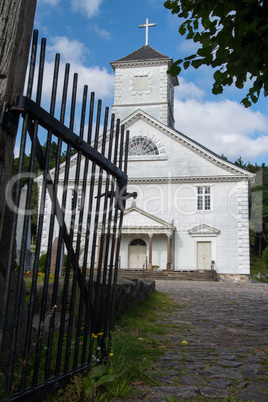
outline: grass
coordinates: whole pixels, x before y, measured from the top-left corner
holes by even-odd
[[[262,255],[262,257],[256,256],[258,255],[251,254],[250,269],[250,275],[253,279],[257,280],[256,279],[262,282],[268,282],[268,279],[259,279],[255,276],[252,276],[259,273],[262,274],[268,274],[268,268],[264,259]]]
[[[268,274],[268,269],[265,262],[263,258],[253,254],[251,256],[251,266],[250,271],[251,275],[254,274],[262,273],[263,274]]]
[[[118,398],[138,398],[144,391],[144,387],[158,384],[148,375],[146,371],[160,356],[164,354],[165,344],[158,339],[157,335],[163,335],[167,334],[169,330],[164,321],[161,320],[164,314],[171,314],[175,304],[168,294],[154,291],[145,301],[128,310],[126,314],[122,315],[115,324],[114,330],[112,334],[111,356],[106,366],[98,366],[92,369],[88,375],[75,376],[71,383],[64,389],[59,390],[56,394],[50,396],[46,401],[86,401],[90,400],[95,401],[108,401]]]

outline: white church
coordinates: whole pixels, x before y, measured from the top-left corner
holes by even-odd
[[[173,62],[171,58],[160,53],[148,45],[148,28],[150,24],[146,22],[146,44],[132,53],[110,63],[115,73],[114,100],[112,111],[130,133],[128,172],[128,192],[137,192],[137,198],[127,200],[123,222],[120,252],[120,268],[177,271],[205,271],[214,268],[217,273],[218,280],[248,280],[250,271],[249,224],[249,194],[254,175],[225,160],[207,148],[175,129],[174,112],[174,87],[178,85],[178,79],[169,75],[167,71]]]

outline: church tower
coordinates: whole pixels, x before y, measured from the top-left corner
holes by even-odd
[[[166,73],[173,62],[172,58],[166,56],[160,53],[148,45],[148,27],[156,24],[148,24],[148,18],[145,25],[139,27],[146,27],[146,44],[132,53],[122,58],[110,63],[115,73],[114,102],[112,110],[116,118],[124,119],[137,110],[140,109],[170,127],[174,129],[174,87],[178,85],[178,79]]]

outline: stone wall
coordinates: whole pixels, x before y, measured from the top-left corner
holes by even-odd
[[[217,272],[217,282],[235,283],[239,283],[248,282],[249,280],[249,275],[237,274],[232,274],[234,275],[228,274],[218,274]]]
[[[134,279],[118,278],[117,283],[116,289],[115,312],[116,317],[123,313],[129,308],[139,303],[149,296],[155,288],[155,281],[143,281],[138,279]]]

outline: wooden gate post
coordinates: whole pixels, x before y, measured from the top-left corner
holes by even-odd
[[[33,27],[36,4],[36,0],[0,0],[0,111],[5,101],[14,104],[18,95],[23,93],[24,84]],[[12,174],[13,158],[13,154],[15,139],[4,128],[0,126],[0,240],[0,255],[5,252],[1,246],[4,240],[10,238],[10,226],[8,217],[5,217],[6,204],[5,197],[5,192],[6,186]],[[0,272],[3,268],[3,260],[0,268]],[[3,224],[5,218],[5,224]]]

